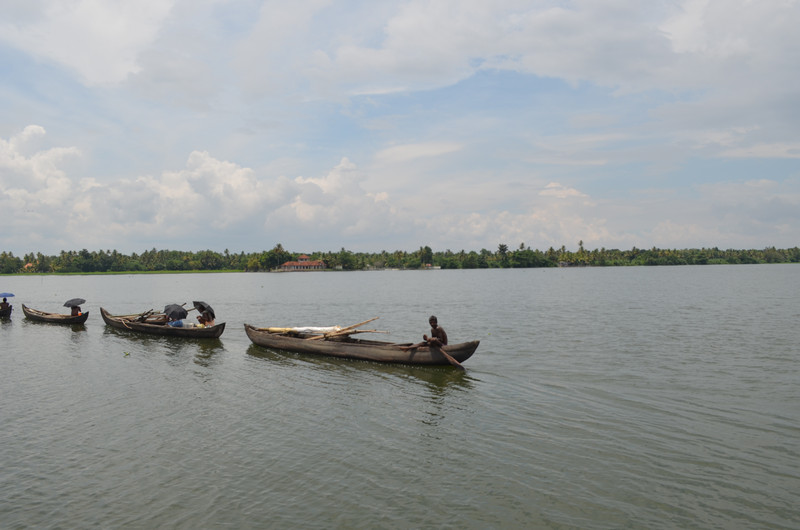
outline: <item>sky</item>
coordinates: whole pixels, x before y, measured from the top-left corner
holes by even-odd
[[[791,248],[800,241],[800,0],[408,0],[404,1],[340,0],[5,0],[0,3],[0,209],[6,218],[0,249],[17,255],[87,249],[139,253],[151,249],[257,252],[282,244],[290,252],[414,250],[429,245],[434,251],[565,247],[569,249],[692,248]]]

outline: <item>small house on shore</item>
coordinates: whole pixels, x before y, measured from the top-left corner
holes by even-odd
[[[325,263],[321,260],[310,260],[309,256],[303,254],[299,256],[297,261],[288,261],[282,264],[281,269],[283,271],[300,271],[321,270],[325,270]]]

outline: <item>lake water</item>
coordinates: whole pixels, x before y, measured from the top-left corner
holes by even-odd
[[[726,266],[326,273],[0,277],[0,290],[15,292],[13,320],[0,324],[0,470],[0,528],[799,528],[800,516],[800,265],[748,265]],[[451,367],[413,367],[295,355],[256,347],[247,339],[242,326],[348,325],[378,316],[369,326],[392,333],[375,337],[396,341],[419,341],[434,313],[454,343],[478,338],[482,343],[463,373]],[[131,313],[194,300],[208,301],[228,328],[219,340],[193,341],[139,336],[107,329],[99,315],[101,305],[113,313]],[[65,299],[86,297],[87,324],[72,328],[26,321],[20,304],[58,313]]]

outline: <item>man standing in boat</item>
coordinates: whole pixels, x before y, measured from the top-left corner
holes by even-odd
[[[447,345],[448,341],[447,335],[444,329],[438,325],[438,320],[436,316],[430,316],[429,321],[431,328],[431,336],[423,335],[423,342],[417,344],[401,348],[405,351],[418,348],[425,345],[439,347]]]

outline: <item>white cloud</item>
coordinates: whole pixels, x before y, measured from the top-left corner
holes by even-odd
[[[398,145],[383,149],[375,154],[375,161],[379,164],[395,164],[407,162],[422,158],[436,157],[447,154],[453,153],[461,150],[463,146],[454,142],[429,142],[413,144]]]
[[[63,197],[69,193],[69,180],[60,166],[70,159],[81,155],[76,148],[53,148],[35,152],[29,156],[25,154],[31,144],[45,134],[44,128],[33,125],[27,127],[20,133],[6,141],[0,138],[0,181],[2,191],[0,195],[12,200],[18,208],[25,209],[51,207],[59,205]]]
[[[564,199],[572,197],[586,197],[586,195],[573,188],[567,187],[555,182],[548,183],[538,195]]]
[[[0,38],[6,43],[40,58],[55,62],[75,71],[88,85],[115,83],[122,81],[130,74],[139,71],[138,55],[155,37],[174,4],[174,0],[141,0],[136,2],[93,0],[75,0],[67,2],[58,0],[42,0],[37,3],[35,16],[29,11],[21,11],[12,4],[7,8],[0,8],[0,15],[7,15],[0,19]]]
[[[317,233],[327,239],[332,232],[347,238],[369,237],[376,232],[388,237],[400,230],[405,217],[391,203],[386,192],[371,193],[364,190],[362,184],[366,178],[351,161],[345,158],[324,176],[311,178],[298,177],[294,179],[296,193],[290,203],[279,206],[267,219],[267,225],[298,229]],[[335,244],[325,248],[338,248]]]
[[[73,148],[44,148],[27,156],[19,151],[45,132],[34,125],[8,140],[0,140],[0,207],[16,223],[0,237],[2,247],[48,252],[81,248],[113,248],[127,253],[152,247],[154,241],[169,241],[172,248],[216,247],[245,231],[250,239],[296,245],[322,250],[365,246],[364,250],[407,248],[425,242],[438,249],[463,249],[494,248],[500,241],[515,246],[522,242],[535,248],[572,246],[582,239],[586,248],[629,248],[633,246],[686,247],[715,246],[795,246],[796,228],[800,223],[800,183],[797,179],[782,181],[767,178],[698,186],[690,198],[683,197],[676,208],[677,193],[667,190],[638,195],[627,193],[599,199],[578,188],[556,181],[523,187],[504,182],[488,182],[486,191],[473,190],[485,199],[442,208],[447,188],[397,202],[385,191],[367,191],[364,186],[368,176],[346,158],[319,177],[269,177],[202,151],[191,152],[184,168],[108,182],[90,178],[76,178],[64,169],[79,152]],[[504,187],[515,190],[515,197],[502,199]],[[496,208],[504,200],[506,208]]]
[[[727,89],[732,78],[745,85],[756,86],[762,73],[780,73],[782,85],[799,78],[795,65],[800,52],[790,46],[800,17],[797,1],[757,2],[746,0],[690,0],[644,4],[635,0],[561,2],[504,0],[489,3],[478,0],[429,2],[420,0],[374,6],[369,3],[339,4],[327,0],[263,1],[253,19],[230,30],[215,20],[221,11],[252,10],[251,4],[239,6],[218,0],[193,3],[176,0],[144,0],[136,3],[94,0],[42,0],[24,8],[15,2],[0,8],[0,39],[22,50],[76,70],[88,84],[117,83],[147,67],[167,78],[185,69],[200,71],[213,55],[237,68],[244,93],[306,98],[335,94],[374,94],[435,88],[455,84],[482,69],[506,69],[578,83],[584,81],[624,90]],[[151,49],[160,40],[162,47]]]
[[[611,243],[626,239],[626,234],[613,234],[607,226],[609,220],[596,216],[596,211],[591,203],[581,200],[564,200],[583,198],[584,194],[578,192],[565,197],[546,195],[530,202],[528,211],[522,212],[505,211],[482,213],[473,213],[463,216],[445,216],[431,220],[427,224],[429,231],[442,230],[436,241],[436,248],[475,250],[481,248],[493,248],[501,242],[514,247],[521,243],[543,250],[552,246],[558,248],[565,244],[568,248],[576,247],[578,242],[583,240],[589,249],[594,244],[611,248]],[[453,248],[454,242],[459,242],[464,246]]]
[[[326,0],[300,0],[292,2],[282,2],[278,0],[267,0],[262,3],[256,19],[249,33],[233,46],[233,62],[242,81],[241,89],[248,97],[277,96],[305,99],[297,92],[306,90],[304,78],[309,70],[319,59],[311,43],[318,42],[311,27],[314,16],[320,16],[330,2]]]
[[[744,146],[734,149],[724,151],[718,156],[729,158],[766,158],[775,159],[786,158],[795,159],[800,158],[800,143],[794,143],[757,144],[757,145]]]
[[[357,190],[359,186],[359,177],[356,171],[356,166],[345,157],[330,173],[322,177],[316,178],[310,178],[298,177],[294,180],[299,184],[312,184],[318,187],[324,194],[346,193]]]
[[[364,177],[347,158],[321,177],[287,179],[282,176],[269,179],[232,162],[218,160],[206,152],[195,151],[190,153],[185,168],[107,182],[86,178],[78,181],[60,169],[66,157],[78,154],[74,148],[50,148],[26,157],[18,151],[27,139],[44,134],[44,128],[33,126],[7,141],[0,139],[0,206],[9,217],[17,219],[16,230],[5,231],[0,240],[5,245],[19,247],[30,243],[26,230],[48,235],[50,241],[41,241],[41,245],[54,245],[75,238],[72,246],[85,247],[91,243],[102,248],[119,248],[120,241],[161,240],[167,235],[177,241],[215,240],[245,230],[256,239],[271,233],[305,233],[305,237],[335,240],[341,237],[360,237],[377,229],[388,235],[397,229],[403,218],[392,206],[385,192],[367,192],[361,186]]]

